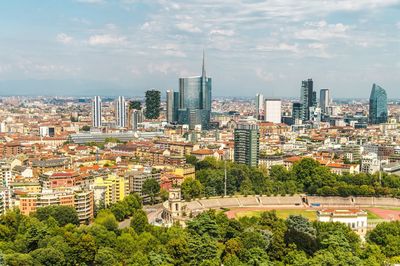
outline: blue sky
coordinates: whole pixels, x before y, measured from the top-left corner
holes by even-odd
[[[270,97],[298,97],[302,79],[313,78],[316,89],[331,88],[334,97],[368,97],[373,83],[377,83],[387,90],[389,98],[400,98],[400,0],[192,0],[84,0],[56,1],[52,0],[30,1],[17,0],[0,2],[0,94],[75,95],[113,95],[140,96],[148,88],[157,88],[163,91],[169,88],[178,89],[178,76],[200,75],[202,50],[206,51],[207,74],[213,78],[213,95],[252,96],[259,91]]]

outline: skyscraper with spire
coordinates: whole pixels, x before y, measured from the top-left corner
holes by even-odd
[[[179,78],[179,101],[175,101],[179,104],[178,111],[178,124],[188,124],[190,129],[194,129],[196,125],[201,125],[203,129],[208,129],[210,124],[211,114],[211,78],[206,76],[205,59],[205,55],[203,50],[202,75],[200,76]]]

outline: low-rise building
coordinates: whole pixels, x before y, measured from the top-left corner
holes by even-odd
[[[325,209],[317,211],[317,220],[321,222],[338,222],[346,224],[350,228],[360,236],[365,236],[367,229],[367,212],[357,209]]]

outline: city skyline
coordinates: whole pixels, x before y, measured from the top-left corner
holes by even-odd
[[[336,98],[355,97],[368,98],[371,84],[376,83],[384,87],[390,98],[400,98],[398,90],[400,62],[395,60],[400,53],[399,42],[400,32],[399,7],[400,1],[395,0],[354,2],[350,1],[331,1],[326,5],[305,1],[236,1],[229,3],[222,1],[161,1],[149,3],[138,1],[73,0],[54,3],[49,1],[27,2],[23,5],[11,2],[3,3],[0,52],[0,83],[1,95],[11,95],[136,96],[153,87],[163,91],[167,89],[178,89],[177,77],[196,75],[201,50],[205,49],[208,56],[208,72],[213,78],[213,93],[216,97],[225,95],[249,97],[260,91],[267,97],[296,97],[298,93],[298,81],[310,76],[315,82],[314,89],[330,88]]]

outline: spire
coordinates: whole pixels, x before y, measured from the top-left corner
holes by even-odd
[[[203,48],[203,53],[202,68],[202,76],[203,78],[206,77],[205,62],[205,53]]]

